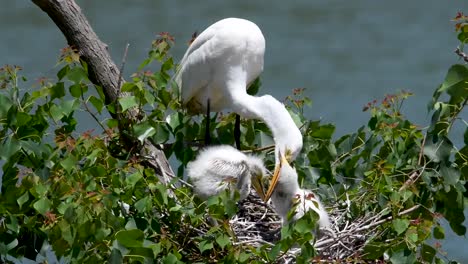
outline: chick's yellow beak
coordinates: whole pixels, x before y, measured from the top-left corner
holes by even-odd
[[[285,156],[280,153],[279,152],[280,157],[280,161],[279,164],[275,165],[275,168],[272,179],[270,183],[269,188],[265,196],[264,201],[265,202],[267,202],[270,198],[278,182],[279,178],[280,171],[283,164],[289,164]]]
[[[263,181],[263,175],[254,175],[256,176],[252,177],[251,184],[252,182],[252,186],[255,190],[259,197],[263,200],[265,199],[265,195]]]

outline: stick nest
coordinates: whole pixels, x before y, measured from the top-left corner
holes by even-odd
[[[318,253],[318,257],[314,258],[316,262],[329,262],[333,260],[344,260],[350,258],[359,258],[368,239],[373,236],[378,235],[378,227],[384,222],[391,220],[391,216],[383,219],[383,212],[370,216],[366,216],[351,220],[349,217],[349,206],[344,205],[342,209],[337,208],[329,209],[330,220],[332,224],[331,230],[320,230],[320,234],[315,242],[314,246]],[[280,239],[281,221],[273,209],[270,204],[265,203],[255,194],[250,194],[249,197],[239,203],[239,211],[237,215],[230,220],[231,227],[236,235],[236,239],[235,244],[244,244],[255,247],[259,247],[263,245],[268,244],[272,246]],[[288,252],[284,252],[280,260],[283,263],[294,263],[297,255],[301,253],[300,248],[291,248]]]

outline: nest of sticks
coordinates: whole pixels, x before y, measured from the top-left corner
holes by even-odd
[[[332,225],[331,230],[320,230],[320,233],[315,242],[314,246],[318,253],[316,262],[329,262],[335,260],[360,259],[363,255],[363,249],[369,239],[378,235],[382,232],[381,225],[392,220],[392,216],[387,216],[389,212],[376,212],[375,214],[362,216],[355,219],[350,219],[349,214],[350,203],[345,203],[341,206],[337,206],[333,208],[327,208]],[[269,203],[264,203],[256,194],[252,193],[247,198],[239,203],[239,213],[230,220],[230,225],[236,236],[235,244],[244,244],[257,247],[267,244],[273,246],[275,242],[280,239],[281,221]],[[296,258],[301,252],[300,248],[292,248],[287,252],[283,252],[280,261],[283,263],[294,263]],[[417,209],[418,205],[400,213],[399,215],[407,214]]]

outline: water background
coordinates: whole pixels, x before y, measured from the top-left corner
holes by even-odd
[[[265,69],[262,75],[263,86],[260,93],[268,93],[280,99],[289,94],[293,88],[307,88],[306,94],[314,103],[306,112],[308,118],[336,124],[336,137],[354,131],[368,120],[368,113],[361,110],[367,102],[401,90],[412,91],[415,95],[405,103],[404,112],[410,119],[422,126],[427,126],[429,118],[426,107],[434,90],[442,81],[450,65],[460,62],[453,52],[457,44],[452,19],[458,10],[468,13],[468,0],[363,1],[311,0],[291,1],[267,0],[253,1],[242,0],[234,1],[190,1],[174,0],[158,1],[144,0],[128,1],[120,0],[110,1],[76,0],[101,40],[108,44],[113,59],[119,66],[126,43],[130,44],[125,71],[126,78],[135,71],[146,55],[154,38],[159,32],[168,31],[176,38],[176,46],[172,51],[176,59],[181,59],[194,30],[200,32],[215,21],[227,17],[241,17],[254,21],[261,28],[266,39]],[[57,70],[56,64],[60,49],[67,45],[62,34],[47,16],[31,2],[17,1],[2,1],[0,9],[0,65],[13,64],[22,66],[31,86],[41,76],[53,77]],[[468,240],[449,233],[443,247],[450,256],[463,263],[468,263]],[[456,144],[461,144],[464,125],[458,124],[453,134]],[[82,114],[85,125],[81,126],[82,131],[97,127],[90,117]],[[463,119],[468,119],[466,110]]]

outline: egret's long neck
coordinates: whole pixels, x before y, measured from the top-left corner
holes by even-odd
[[[272,132],[275,141],[276,149],[275,154],[277,163],[279,162],[278,151],[281,151],[284,155],[286,150],[287,149],[292,152],[294,158],[299,153],[302,148],[302,136],[298,128],[287,110],[283,104],[270,95],[266,95],[259,97],[249,95],[243,90],[232,94],[232,110],[245,118],[250,118],[259,119],[266,123]]]

